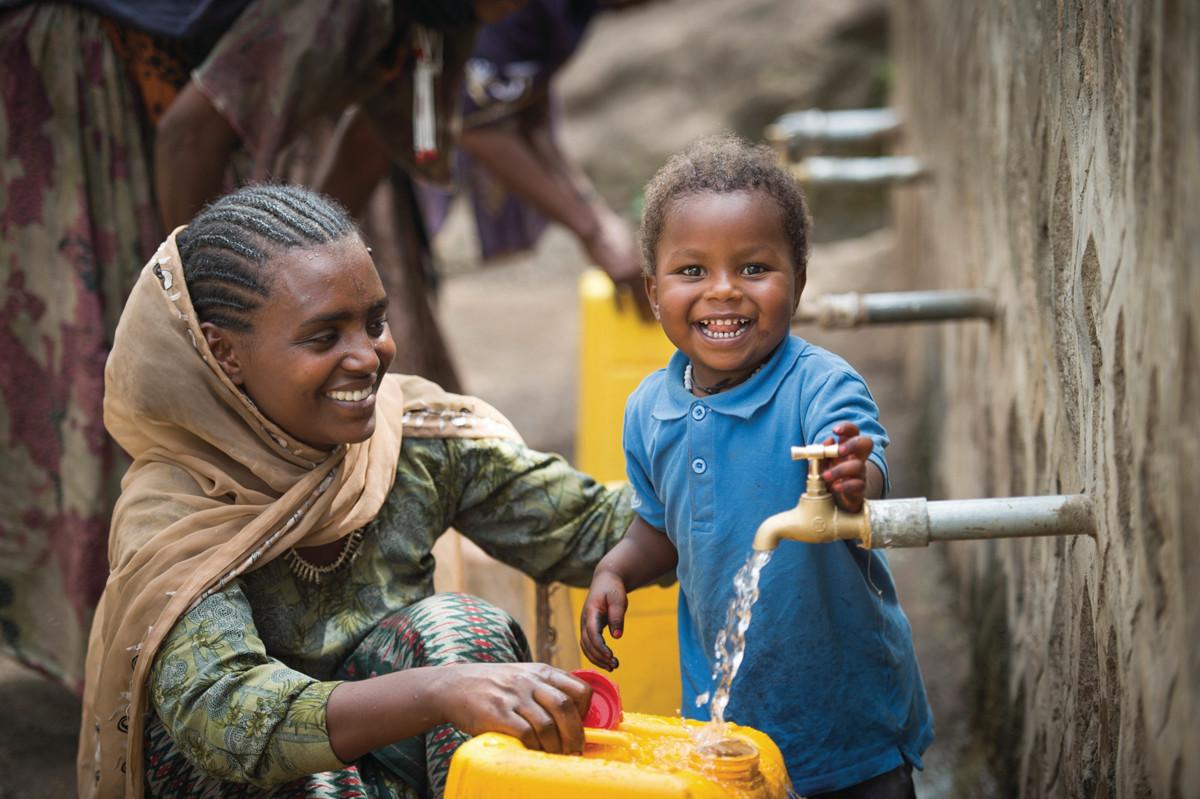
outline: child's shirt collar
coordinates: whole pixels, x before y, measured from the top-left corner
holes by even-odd
[[[726,391],[703,397],[695,397],[683,387],[683,373],[689,359],[681,352],[676,350],[666,367],[666,386],[664,391],[660,391],[652,413],[653,418],[664,421],[679,418],[688,413],[698,402],[713,411],[742,418],[749,418],[760,408],[773,398],[781,383],[808,344],[800,337],[789,335],[768,359],[761,369],[747,381]]]

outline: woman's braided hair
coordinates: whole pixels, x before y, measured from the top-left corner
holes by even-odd
[[[781,166],[773,151],[765,145],[752,145],[733,135],[716,135],[699,140],[682,152],[672,156],[646,186],[640,233],[646,274],[653,277],[656,265],[656,248],[674,203],[687,196],[706,193],[721,194],[738,192],[763,191],[774,199],[780,209],[784,234],[791,244],[793,263],[797,276],[805,275],[809,245],[810,219],[806,200],[798,180]]]
[[[358,235],[358,229],[344,208],[330,198],[298,186],[264,184],[247,186],[222,197],[205,207],[176,238],[186,283],[199,321],[212,323],[222,328],[242,332],[252,330],[250,318],[262,299],[269,296],[270,276],[263,268],[273,255],[289,249],[329,244],[352,234]]]

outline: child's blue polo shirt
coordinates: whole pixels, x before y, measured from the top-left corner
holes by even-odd
[[[758,374],[730,391],[697,399],[682,387],[686,357],[677,351],[666,368],[647,377],[627,402],[624,437],[628,475],[636,491],[635,508],[647,523],[666,532],[678,551],[679,606],[678,613],[684,716],[707,719],[708,707],[695,708],[696,697],[711,689],[714,645],[733,596],[733,577],[749,556],[754,533],[765,517],[794,507],[805,486],[807,462],[790,460],[790,446],[823,442],[838,422],[851,421],[877,442],[870,458],[887,474],[882,451],[888,441],[875,404],[862,378],[841,358],[792,335],[777,349]],[[932,740],[933,726],[911,638],[884,555],[847,542],[812,544],[783,541],[761,574],[760,593],[746,636],[746,654],[734,683],[725,719],[765,731],[780,746],[796,791],[807,794],[847,787],[908,762],[920,768],[922,753]]]

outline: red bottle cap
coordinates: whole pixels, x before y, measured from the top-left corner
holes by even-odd
[[[592,695],[590,705],[583,719],[583,726],[592,728],[615,729],[624,718],[618,686],[604,675],[594,670],[581,669],[570,672],[572,675],[588,683],[592,688]]]

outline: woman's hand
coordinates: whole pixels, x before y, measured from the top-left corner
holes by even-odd
[[[465,663],[412,668],[361,680],[341,682],[331,693],[326,710],[331,749],[346,764],[378,748],[449,723],[472,735],[489,731],[505,733],[521,740],[527,748],[555,753],[581,753],[583,746],[582,718],[591,702],[591,688],[586,683],[552,666],[538,663]]]
[[[850,512],[860,512],[868,492],[868,458],[875,444],[871,438],[859,435],[859,429],[853,423],[843,422],[833,428],[839,447],[839,457],[822,462],[822,476],[839,507]],[[835,443],[832,437],[822,442],[827,445]]]
[[[619,666],[618,660],[604,641],[603,630],[607,625],[614,639],[621,637],[627,605],[627,594],[625,585],[619,576],[610,571],[596,569],[582,612],[580,643],[583,651],[590,661],[601,668],[611,671]]]
[[[591,689],[588,684],[557,668],[541,663],[470,663],[436,667],[433,690],[444,717],[450,724],[471,735],[490,731],[504,733],[519,739],[528,749],[556,753],[582,753],[584,741],[582,721],[591,700]]]

